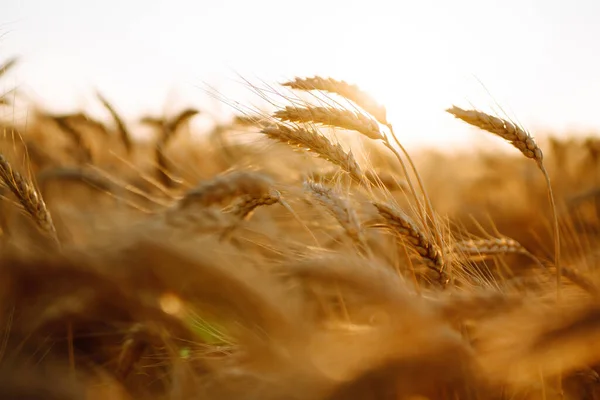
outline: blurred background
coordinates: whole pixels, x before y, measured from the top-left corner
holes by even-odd
[[[0,60],[19,55],[22,63],[2,82],[0,90],[16,86],[52,113],[83,109],[93,114],[103,112],[93,93],[98,88],[128,119],[192,104],[218,119],[226,119],[236,110],[206,94],[210,85],[228,99],[260,106],[260,99],[242,80],[272,84],[297,76],[325,75],[359,84],[387,106],[390,118],[407,145],[435,145],[447,150],[471,140],[487,140],[444,112],[452,104],[499,111],[499,105],[538,137],[550,133],[587,133],[600,130],[600,25],[600,2],[592,0],[563,1],[555,0],[452,0],[393,1],[307,0],[300,2],[263,0],[224,0],[216,1],[152,0],[138,1],[12,0],[0,4]],[[4,109],[3,118],[27,118],[27,113]]]

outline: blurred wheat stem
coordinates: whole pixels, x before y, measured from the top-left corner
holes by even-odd
[[[512,122],[475,110],[465,110],[455,106],[445,111],[471,125],[494,134],[508,141],[515,147],[521,151],[526,157],[534,160],[544,176],[546,183],[549,199],[552,211],[554,236],[555,264],[557,272],[556,280],[557,290],[557,300],[560,300],[560,284],[562,273],[562,269],[560,261],[560,237],[557,213],[555,201],[550,179],[543,163],[543,153],[531,135],[523,129]]]

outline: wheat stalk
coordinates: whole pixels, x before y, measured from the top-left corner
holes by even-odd
[[[10,59],[1,65],[0,66],[0,77],[1,77],[5,74],[17,64],[18,60],[19,59],[15,57]]]
[[[452,251],[472,255],[486,255],[510,253],[526,253],[527,251],[520,243],[515,240],[507,238],[493,238],[491,239],[468,240],[456,242],[452,247]]]
[[[356,131],[374,140],[383,139],[383,135],[376,121],[361,113],[355,112],[348,110],[331,107],[317,107],[313,106],[305,108],[286,106],[284,109],[276,111],[273,116],[279,120],[300,123],[315,123],[330,126],[338,127],[344,129]]]
[[[48,235],[58,244],[58,239],[55,227],[50,214],[41,196],[35,188],[33,184],[12,168],[10,164],[2,154],[0,154],[0,178],[2,181],[15,196],[24,210],[33,220],[40,230]]]
[[[260,198],[270,193],[273,183],[271,179],[265,175],[257,172],[245,171],[236,171],[215,178],[209,181],[200,184],[186,193],[184,197],[177,203],[177,208],[184,209],[194,205],[198,205],[206,207],[216,204],[223,204],[229,202],[238,197],[243,196],[249,196],[255,198]]]
[[[543,153],[534,140],[524,129],[509,121],[475,110],[465,110],[454,106],[445,111],[464,121],[472,125],[501,137],[509,142],[523,153],[528,158],[535,160],[539,167],[543,169]]]
[[[289,81],[282,84],[293,89],[308,91],[317,90],[337,94],[353,102],[371,115],[382,124],[388,125],[386,108],[378,103],[375,99],[355,85],[342,80],[337,80],[330,78],[324,78],[317,76],[303,79],[296,77],[293,81]]]
[[[342,227],[346,233],[359,247],[363,251],[366,247],[365,242],[358,218],[355,211],[351,206],[349,202],[333,190],[313,181],[306,181],[305,187],[317,201],[329,211]]]
[[[141,123],[153,126],[160,129],[160,135],[158,139],[159,144],[166,145],[173,137],[178,128],[200,113],[201,112],[193,108],[189,108],[182,111],[171,119],[159,118],[148,116],[141,119]]]
[[[53,116],[51,117],[54,121],[64,132],[68,134],[69,138],[72,140],[76,147],[80,151],[82,163],[88,163],[93,162],[92,154],[89,146],[80,131],[72,126],[69,122],[69,116]]]
[[[508,141],[528,158],[533,159],[542,173],[546,182],[549,200],[552,210],[554,237],[554,260],[557,271],[556,283],[557,287],[557,298],[560,299],[560,283],[562,272],[560,260],[560,233],[556,206],[550,179],[543,162],[543,153],[531,135],[522,128],[511,122],[476,110],[465,110],[454,106],[446,111],[456,117],[476,127],[494,134]]]
[[[178,130],[180,126],[182,126],[186,123],[201,112],[192,108],[187,108],[182,111],[170,120],[167,124],[167,137],[163,140],[167,141],[171,139],[173,134]]]
[[[250,218],[255,209],[261,206],[267,206],[275,204],[281,201],[281,195],[277,190],[272,190],[258,197],[246,196],[239,201],[232,209],[231,213],[235,215],[244,220]]]
[[[263,129],[261,133],[272,139],[313,152],[322,158],[338,166],[348,173],[357,182],[362,183],[364,179],[363,173],[351,152],[346,153],[339,144],[333,144],[325,137],[313,129],[309,128],[291,127],[281,124],[273,124]]]
[[[432,242],[427,234],[418,228],[410,218],[399,210],[381,203],[373,202],[380,216],[384,219],[386,224],[396,232],[417,251],[427,266],[438,273],[441,282],[445,285],[448,281],[445,272],[445,264],[442,253],[436,244]]]
[[[131,153],[133,146],[129,132],[125,123],[116,110],[104,96],[98,91],[96,94],[98,98],[111,115],[117,126],[118,131],[122,142],[128,154]]]

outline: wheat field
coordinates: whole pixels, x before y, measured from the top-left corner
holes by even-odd
[[[112,103],[98,92],[98,100],[112,120],[98,121],[84,112],[58,116],[35,107],[26,124],[3,120],[0,147],[1,202],[0,207],[0,399],[151,399],[332,400],[353,399],[600,399],[600,328],[597,263],[600,228],[600,138],[540,139],[506,118],[448,104],[447,111],[466,129],[478,129],[511,151],[469,149],[450,155],[433,151],[409,152],[402,144],[404,132],[387,121],[386,108],[354,84],[327,77],[300,77],[273,84],[276,109],[267,112],[238,107],[238,117],[207,132],[193,132],[188,122],[204,113],[190,108],[169,116],[145,116],[138,119],[154,133],[141,140]],[[10,109],[14,96],[3,94],[0,107]],[[0,75],[16,65],[11,59],[0,67]],[[259,96],[268,91],[254,88]]]

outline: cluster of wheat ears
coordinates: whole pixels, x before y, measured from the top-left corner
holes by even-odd
[[[454,106],[445,110],[456,118],[508,141],[526,157],[496,153],[460,155],[456,168],[450,156],[411,157],[386,115],[386,109],[355,85],[329,78],[311,77],[284,82],[276,93],[287,102],[269,113],[244,111],[228,125],[219,125],[204,136],[192,138],[186,123],[200,112],[190,108],[172,117],[147,117],[140,121],[157,132],[151,141],[135,141],[126,122],[104,96],[97,97],[115,122],[110,126],[83,114],[56,115],[39,110],[24,124],[5,120],[1,144],[0,263],[0,397],[4,399],[323,399],[600,399],[599,299],[594,267],[600,228],[596,205],[600,146],[591,138],[583,143],[552,141],[548,160],[530,133],[511,121]],[[15,95],[3,94],[0,107],[10,109]],[[343,136],[354,140],[361,151],[342,141]],[[15,65],[12,61],[0,67],[0,75]]]

